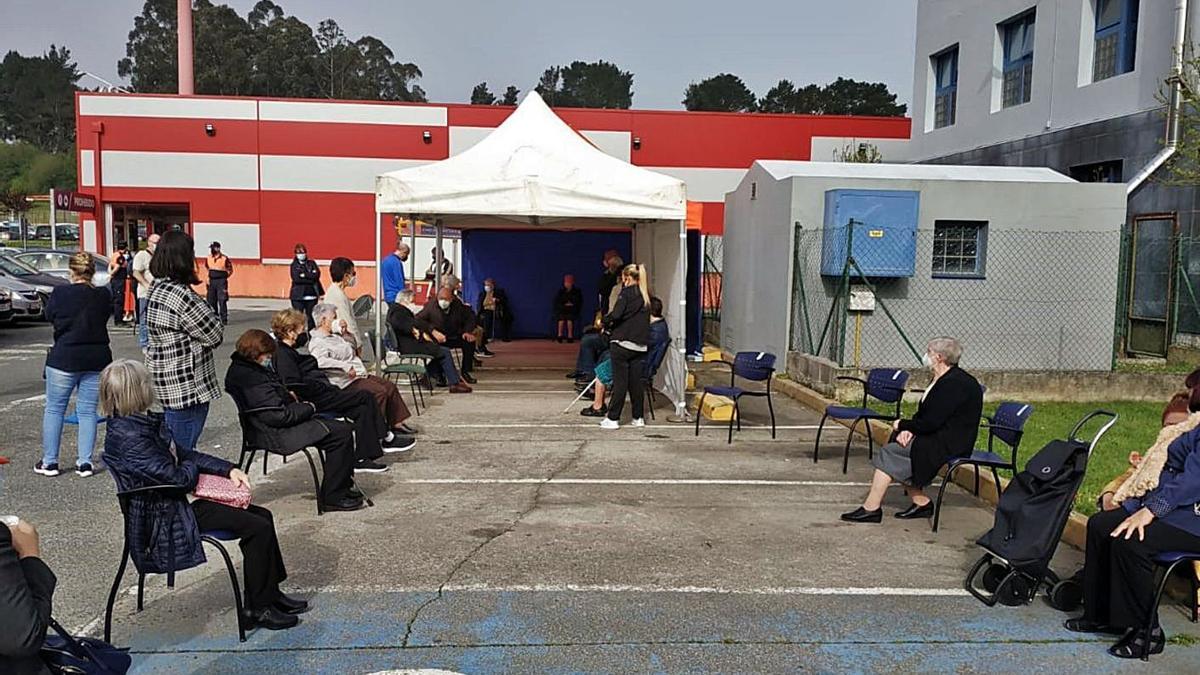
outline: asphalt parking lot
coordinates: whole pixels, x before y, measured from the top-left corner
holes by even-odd
[[[860,501],[870,474],[864,448],[853,454],[848,475],[833,458],[845,432],[826,433],[827,461],[811,462],[817,414],[783,399],[777,400],[781,428],[775,441],[761,425],[766,412],[747,405],[747,428],[726,446],[723,428],[701,432],[659,421],[641,429],[602,431],[573,412],[558,414],[574,394],[559,371],[503,371],[504,345],[498,345],[472,396],[437,395],[414,423],[423,430],[418,447],[384,474],[360,478],[377,506],[361,512],[316,516],[306,463],[272,461],[269,476],[254,466],[255,500],[274,511],[290,576],[286,586],[310,598],[315,608],[290,632],[257,631],[238,644],[227,578],[217,560],[181,575],[174,591],[152,576],[143,613],[134,612],[133,575],[126,576],[116,612],[114,640],[133,649],[138,673],[365,673],[412,668],[463,672],[873,672],[884,671],[1029,672],[1193,671],[1200,649],[1174,643],[1148,666],[1117,661],[1105,654],[1105,643],[1064,631],[1061,615],[1038,600],[1026,608],[985,607],[961,590],[963,575],[979,553],[973,540],[990,526],[991,513],[961,489],[948,493],[941,531],[931,534],[927,522],[902,522],[889,516],[905,502],[897,490],[884,505],[889,514],[883,525],[850,525],[836,517]],[[60,577],[54,613],[66,626],[95,635],[120,551],[120,520],[109,476],[41,478],[30,470],[40,451],[41,357],[50,335],[45,325],[0,330],[0,364],[6,376],[0,399],[0,452],[14,461],[0,470],[0,513],[17,513],[42,531],[46,560]],[[232,403],[224,398],[215,405],[201,444],[206,451],[235,460],[240,439]],[[232,340],[241,330],[267,323],[266,309],[236,309],[219,362],[222,372]],[[1198,634],[1174,606],[1163,614],[1169,633]],[[1068,573],[1080,564],[1079,552],[1063,550],[1056,565]],[[119,356],[139,354],[129,333],[114,338]],[[64,442],[64,463],[73,461],[73,444]]]

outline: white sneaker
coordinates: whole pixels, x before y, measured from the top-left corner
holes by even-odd
[[[646,426],[644,418],[636,418],[631,421],[630,426],[636,428],[641,428]]]
[[[612,420],[606,417],[602,420],[600,424],[600,428],[606,430],[615,430],[620,428],[620,425],[618,421]]]

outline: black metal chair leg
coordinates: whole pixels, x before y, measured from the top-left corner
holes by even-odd
[[[776,423],[775,414],[773,410],[772,397],[768,391],[767,398],[768,407],[771,421],[771,436],[774,441],[776,438]]]
[[[843,469],[843,474],[848,473],[848,462],[850,447],[852,442],[854,431],[860,421],[862,421],[862,418],[855,418],[850,426],[848,435],[844,450]]]
[[[210,544],[216,548],[224,560],[231,584],[235,602],[236,618],[240,643],[246,641],[245,628],[243,617],[243,602],[238,580],[233,562],[223,544],[218,540],[214,538],[206,536],[202,536],[202,540]]]
[[[1144,636],[1146,648],[1142,655],[1142,661],[1149,661],[1149,646],[1150,636],[1153,629],[1153,625],[1156,618],[1163,594],[1171,573],[1179,563],[1177,562],[1169,565],[1156,582],[1157,588],[1151,606],[1151,611],[1148,615],[1144,629]]]
[[[314,461],[311,454],[307,448],[300,449],[304,454],[308,462],[313,479],[317,505],[317,512],[319,516],[324,514],[324,506],[322,497],[321,484]]]
[[[735,413],[734,418],[736,421],[736,428],[739,433],[743,429],[741,428],[740,405],[740,398],[735,397],[734,402],[735,407],[734,411]]]
[[[1193,569],[1189,570],[1188,576],[1190,580],[1191,595],[1189,597],[1189,602],[1191,609],[1191,623],[1197,623],[1200,613],[1200,608],[1197,603],[1197,593],[1200,588],[1196,575],[1193,562]]]
[[[946,487],[951,481],[953,471],[958,467],[956,465],[948,468],[946,474],[940,486],[936,500],[935,507],[933,515],[932,532],[937,533],[940,521],[940,513],[942,506],[943,498]]]
[[[702,417],[703,403],[706,396],[706,392],[702,392],[701,396],[698,402],[697,407],[695,423],[695,437],[699,435],[700,418]]]
[[[867,418],[864,422],[864,429],[866,433],[868,444],[868,459],[873,461],[873,435],[871,427],[871,421]]]
[[[128,541],[123,547],[121,562],[109,593],[105,612],[104,635],[105,642],[111,643],[111,638],[112,616],[116,598],[119,588],[120,583],[124,575],[129,557],[129,552]]]
[[[263,462],[263,476],[268,476],[268,460],[271,452],[264,451]]]
[[[828,418],[828,414],[824,413],[819,424],[813,451],[813,459],[814,463],[818,462],[820,444],[820,440],[824,424]]]
[[[137,601],[137,612],[142,612],[144,604],[145,573],[139,573],[138,576]]]
[[[980,493],[980,467],[977,463],[974,466],[974,496],[978,497]]]
[[[735,408],[731,412],[731,416],[728,425],[728,433],[727,444],[731,444],[735,420],[738,416],[737,400],[735,398],[734,403]]]
[[[994,466],[990,468],[994,481],[995,488],[997,499],[1001,493],[1001,487],[1000,478],[997,470]]]

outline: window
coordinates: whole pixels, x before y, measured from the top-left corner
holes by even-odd
[[[1000,25],[1000,32],[1002,41],[1003,59],[1002,106],[1009,107],[1029,102],[1031,98],[1035,28],[1035,12],[1031,11]]]
[[[955,124],[958,69],[958,46],[956,45],[930,58],[931,59],[935,78],[934,103],[934,128],[941,128]]]
[[[1111,160],[1103,162],[1074,166],[1070,168],[1070,177],[1080,182],[1095,182],[1118,183],[1124,182],[1123,175],[1123,160]]]
[[[1140,5],[1140,0],[1095,0],[1095,15],[1096,19],[1093,58],[1093,81],[1099,81],[1132,71],[1135,65],[1137,24]]]
[[[935,221],[932,266],[932,275],[936,278],[984,278],[987,227],[987,223],[979,221]]]

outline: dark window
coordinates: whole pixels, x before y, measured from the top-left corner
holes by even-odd
[[[980,221],[935,221],[932,263],[932,277],[977,278],[984,278],[987,231],[987,223]]]
[[[1002,107],[1009,107],[1029,102],[1031,98],[1035,28],[1035,12],[1031,11],[1000,25],[1003,50]]]
[[[958,68],[958,46],[956,45],[932,57],[933,66],[935,75],[934,110],[934,129],[954,125],[956,116],[956,103]]]
[[[1093,81],[1099,81],[1132,71],[1135,66],[1137,25],[1140,6],[1140,0],[1095,0],[1095,14],[1096,18],[1093,60]]]
[[[1123,160],[1112,160],[1103,162],[1075,166],[1070,168],[1070,175],[1074,180],[1082,182],[1096,182],[1119,183],[1124,182],[1123,173]]]

